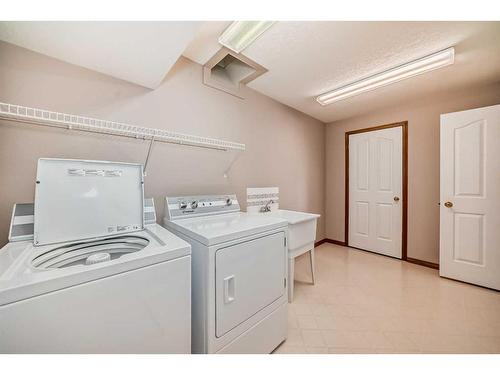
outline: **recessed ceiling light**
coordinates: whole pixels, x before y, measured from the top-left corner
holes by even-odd
[[[225,30],[219,38],[219,43],[233,51],[239,53],[245,49],[267,30],[270,27],[276,22],[274,21],[235,21]]]
[[[447,49],[397,67],[369,77],[356,82],[330,91],[320,95],[315,99],[322,105],[326,105],[384,86],[442,67],[453,64],[454,62],[454,48],[452,47]]]

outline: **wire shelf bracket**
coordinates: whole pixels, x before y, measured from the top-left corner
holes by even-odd
[[[165,130],[139,126],[128,124],[69,114],[22,106],[18,105],[0,102],[0,119],[9,120],[45,126],[49,126],[81,131],[127,137],[146,140],[150,140],[153,142],[161,142],[212,149],[223,151],[245,151],[245,144],[233,142],[212,138],[184,134]]]

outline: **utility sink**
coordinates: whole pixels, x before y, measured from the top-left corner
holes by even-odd
[[[319,214],[315,214],[279,209],[277,210],[259,214],[278,217],[288,221],[288,269],[289,273],[288,294],[289,303],[293,301],[294,275],[294,266],[295,258],[307,252],[310,252],[310,258],[312,282],[314,284],[315,280],[314,253],[314,245],[316,234],[317,221],[320,216]]]
[[[321,216],[319,214],[315,214],[279,209],[277,210],[268,212],[262,214],[282,218],[288,221],[288,245],[289,253],[294,252],[298,252],[297,256],[302,254],[310,250],[310,246],[314,247],[314,243],[316,236],[317,219]]]

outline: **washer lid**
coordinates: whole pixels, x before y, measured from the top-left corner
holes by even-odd
[[[142,165],[126,163],[95,161],[58,159],[39,159],[38,163],[35,196],[34,225],[34,245],[41,245],[126,233],[143,229],[143,174]]]

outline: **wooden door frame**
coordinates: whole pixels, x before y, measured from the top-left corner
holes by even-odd
[[[407,260],[407,232],[408,200],[408,121],[403,121],[401,122],[382,125],[345,132],[345,237],[344,241],[346,246],[349,246],[348,240],[349,234],[348,229],[349,231],[349,137],[350,135],[380,130],[398,127],[402,127],[402,206],[402,237],[401,241],[402,251],[402,260]]]

